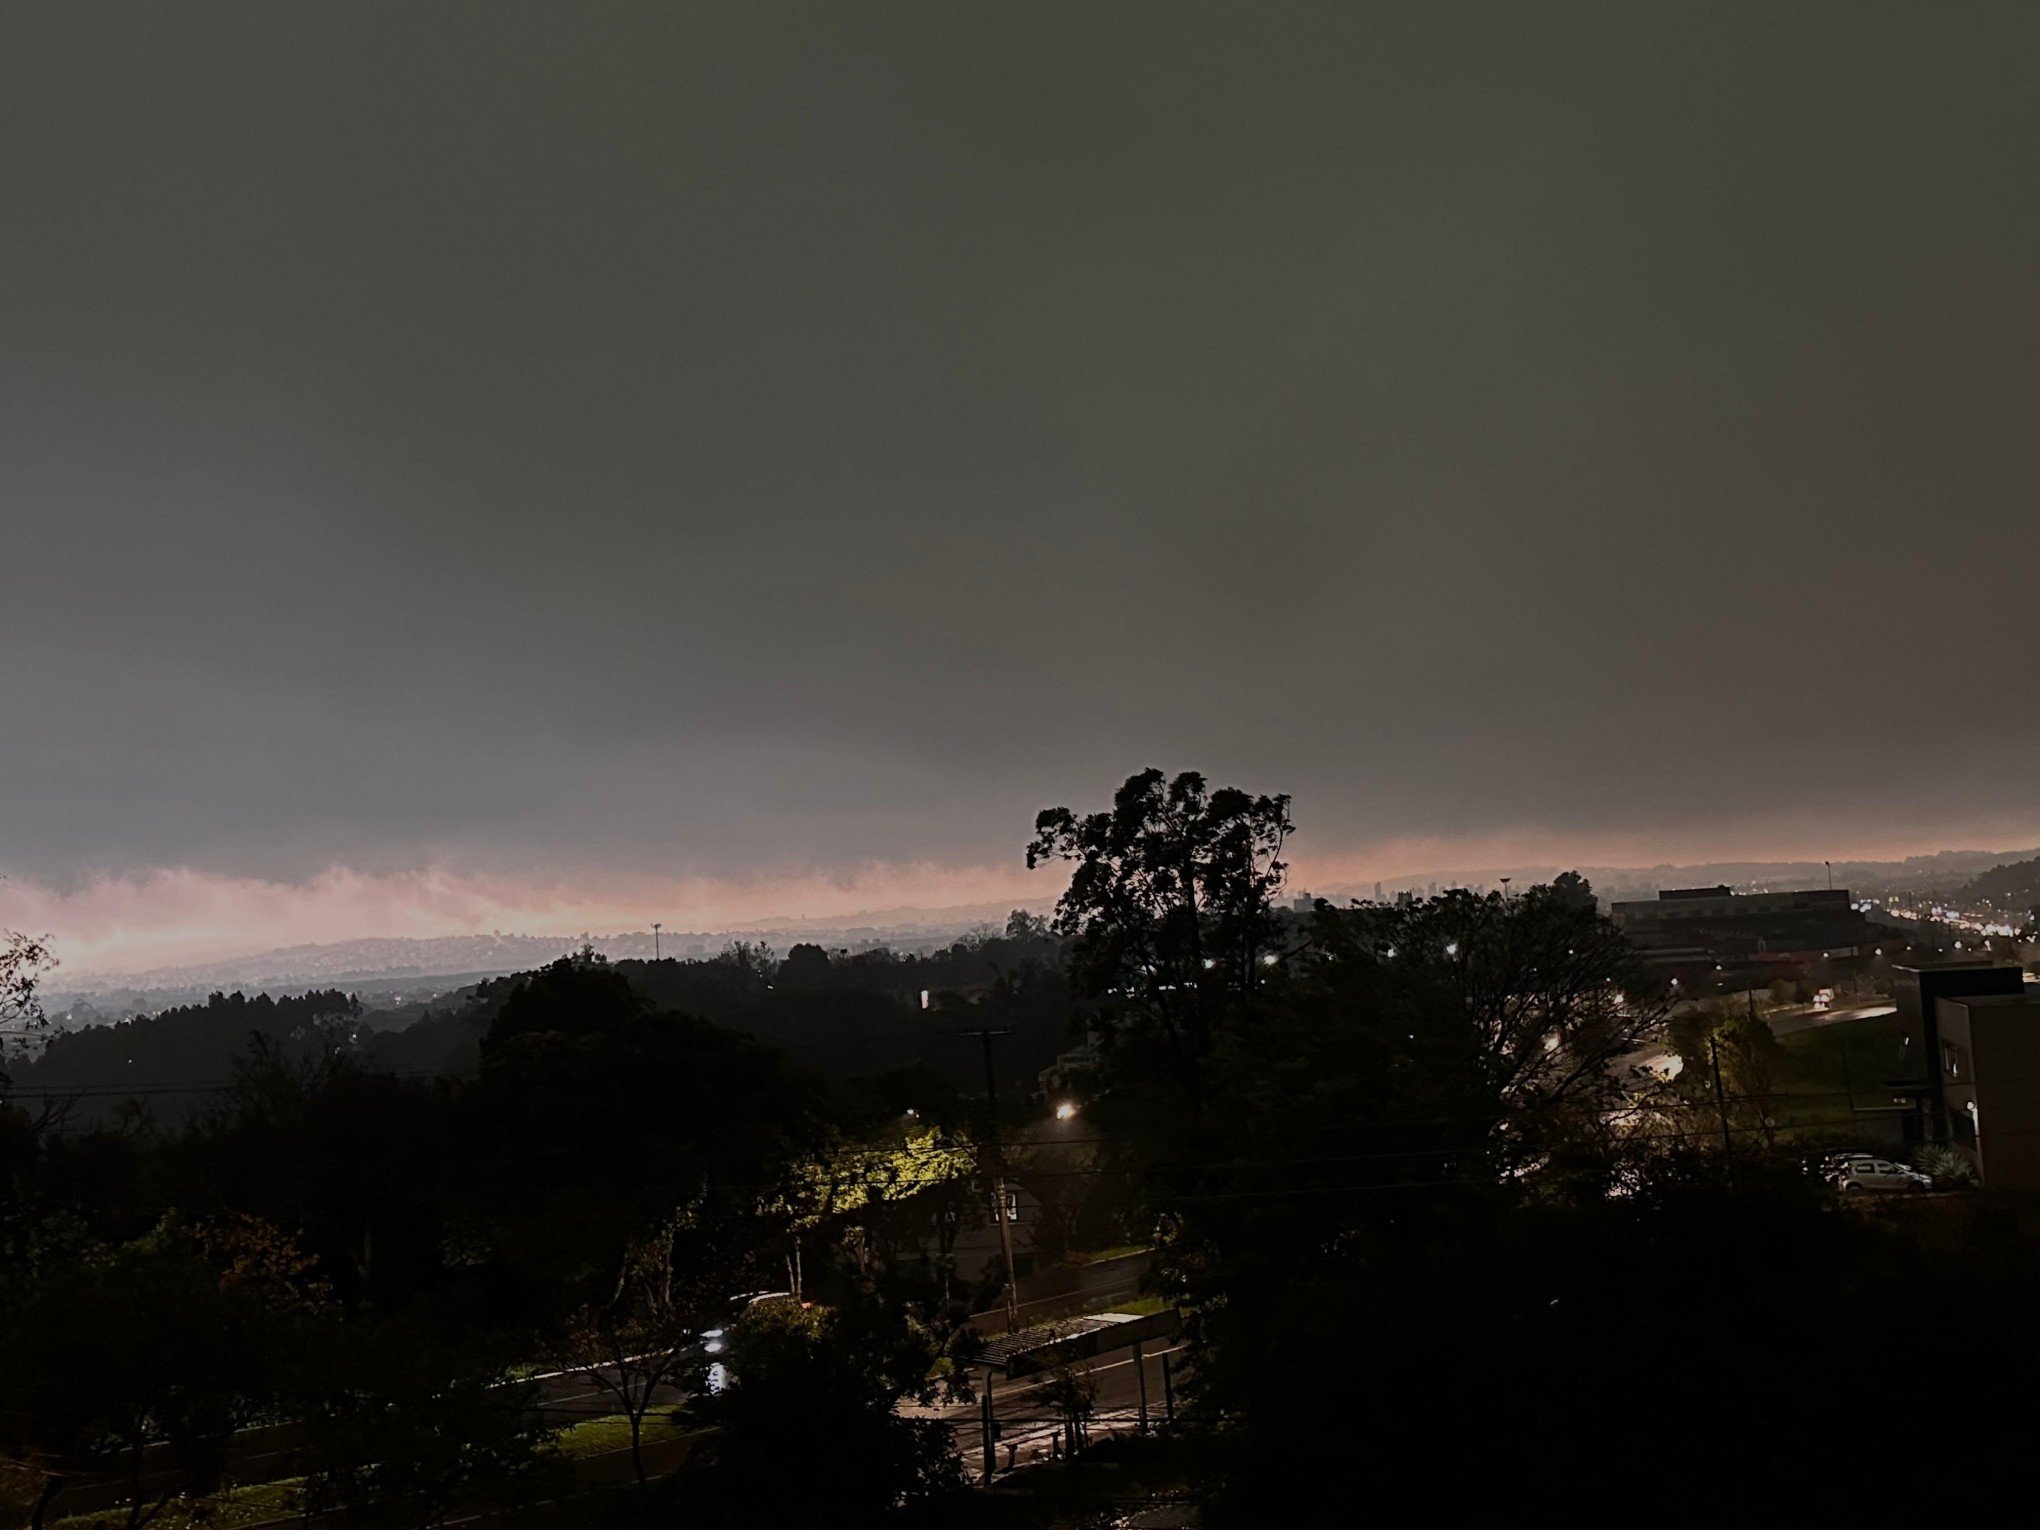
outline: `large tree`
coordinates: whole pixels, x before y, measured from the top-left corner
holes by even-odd
[[[1549,1306],[1564,1284],[1511,1285],[1505,1271],[1527,1207],[1601,1197],[1622,1151],[1610,1065],[1658,1023],[1664,1002],[1648,973],[1576,878],[1509,897],[1458,891],[1410,906],[1318,907],[1307,946],[1276,966],[1253,996],[1254,1023],[1229,1028],[1210,1054],[1205,1104],[1191,1130],[1147,1131],[1144,1152],[1111,1158],[1162,1233],[1155,1270],[1169,1292],[1185,1303],[1197,1405],[1229,1428],[1263,1491],[1282,1462],[1326,1451],[1338,1430],[1406,1441],[1411,1421],[1352,1411],[1340,1378],[1374,1399],[1408,1399],[1422,1417],[1497,1392],[1515,1364],[1545,1364]],[[1293,1451],[1300,1430],[1316,1443]]]
[[[1457,889],[1415,904],[1319,910],[1314,955],[1299,977],[1293,999],[1322,1013],[1328,1023],[1371,1023],[1379,1032],[1406,1106],[1456,1113],[1479,1127],[1502,1166],[1516,1169],[1564,1145],[1599,1136],[1620,1093],[1610,1065],[1661,1027],[1668,1005],[1666,988],[1617,929],[1599,914],[1585,881],[1571,874],[1514,896]]]
[[[244,1270],[229,1278],[207,1258],[204,1243],[171,1217],[142,1238],[112,1247],[64,1231],[14,1248],[7,1301],[0,1308],[0,1433],[10,1457],[45,1469],[48,1481],[32,1513],[38,1526],[66,1483],[75,1479],[115,1492],[120,1524],[140,1530],[178,1500],[200,1501],[221,1485],[232,1433],[274,1397],[274,1359],[281,1338],[267,1291]]]
[[[951,1522],[941,1503],[962,1486],[962,1467],[947,1424],[901,1414],[903,1399],[931,1400],[936,1388],[929,1375],[937,1347],[895,1307],[862,1290],[849,1290],[840,1304],[823,1308],[785,1299],[756,1303],[732,1331],[728,1386],[702,1409],[719,1431],[708,1443],[691,1484],[698,1523],[759,1526],[864,1525],[921,1512],[934,1525]]]
[[[304,1452],[302,1505],[307,1516],[338,1512],[352,1525],[409,1529],[443,1524],[455,1510],[501,1507],[536,1493],[547,1481],[546,1444],[558,1426],[541,1408],[534,1388],[507,1380],[502,1347],[469,1333],[463,1313],[419,1309],[399,1317],[322,1326],[297,1353],[290,1407],[299,1424]]]
[[[1109,810],[1080,815],[1063,806],[1040,812],[1026,858],[1030,868],[1057,861],[1071,865],[1071,881],[1055,908],[1054,932],[1073,941],[1071,978],[1079,993],[1098,1004],[1120,1039],[1142,1055],[1136,1066],[1165,1072],[1195,1098],[1202,1093],[1207,1059],[1226,1028],[1250,1013],[1267,964],[1278,953],[1281,933],[1273,902],[1286,870],[1281,856],[1292,827],[1287,796],[1256,795],[1231,787],[1212,790],[1202,775],[1189,771],[1170,779],[1150,768],[1121,785]]]

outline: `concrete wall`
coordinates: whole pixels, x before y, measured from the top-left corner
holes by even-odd
[[[1900,1031],[1906,1045],[1906,1062],[1913,1075],[1930,1086],[1926,1096],[1928,1140],[1939,1142],[1951,1139],[1951,1125],[1946,1107],[1939,1019],[1941,1002],[1985,995],[2019,996],[2023,991],[2022,970],[1985,960],[1894,966],[1894,998]]]
[[[1937,1009],[1941,1062],[1951,1142],[1971,1156],[1985,1184],[1994,1189],[2040,1189],[2040,1001],[2022,994],[1939,999]]]

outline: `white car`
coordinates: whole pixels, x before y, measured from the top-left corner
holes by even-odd
[[[734,1321],[753,1305],[770,1300],[791,1299],[792,1293],[787,1291],[761,1291],[741,1294],[729,1299]],[[712,1355],[723,1353],[726,1348],[727,1329],[723,1326],[702,1331],[697,1336],[705,1352]]]
[[[1837,1190],[1845,1193],[1862,1191],[1895,1192],[1921,1191],[1932,1187],[1931,1177],[1906,1165],[1867,1155],[1854,1155],[1843,1160],[1830,1172],[1830,1182]]]

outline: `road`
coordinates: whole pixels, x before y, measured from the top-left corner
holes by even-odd
[[[1896,1013],[1896,1006],[1890,1000],[1879,997],[1836,1004],[1823,1011],[1808,1005],[1795,1005],[1773,1011],[1766,1017],[1775,1036],[1784,1036],[1841,1023],[1881,1017]]]
[[[1097,1385],[1087,1434],[1091,1441],[1139,1430],[1141,1383],[1144,1375],[1150,1428],[1161,1426],[1167,1415],[1164,1356],[1177,1380],[1184,1350],[1180,1342],[1168,1341],[1148,1346],[1137,1368],[1130,1349],[1116,1350],[1072,1368]],[[991,1383],[996,1431],[995,1472],[998,1476],[1052,1459],[1061,1451],[1062,1418],[1048,1399],[1049,1377],[1034,1375],[1012,1380],[996,1376]],[[907,1411],[941,1419],[951,1427],[968,1468],[975,1477],[983,1470],[983,1438],[980,1405],[974,1402]]]
[[[1895,1014],[1895,1006],[1889,999],[1875,997],[1868,999],[1845,1001],[1822,1011],[1809,1004],[1787,1006],[1760,1013],[1776,1036],[1787,1036],[1833,1025]],[[1678,1076],[1683,1061],[1665,1045],[1655,1042],[1613,1059],[1608,1067],[1615,1077],[1626,1084],[1636,1078],[1639,1069],[1667,1079]]]
[[[1129,1350],[1115,1351],[1077,1368],[1095,1377],[1098,1385],[1090,1434],[1094,1438],[1138,1429],[1141,1373],[1145,1373],[1151,1422],[1159,1424],[1165,1413],[1162,1352],[1168,1341],[1158,1341],[1137,1372]],[[1044,1378],[994,1382],[994,1411],[1000,1425],[999,1471],[1048,1459],[1058,1440],[1060,1421],[1044,1398]],[[614,1367],[601,1367],[595,1377],[585,1370],[551,1370],[524,1378],[536,1391],[535,1408],[560,1428],[617,1415],[616,1395],[601,1379],[615,1377]],[[291,1476],[303,1469],[299,1426],[287,1422],[244,1428],[230,1442],[225,1477],[231,1484],[254,1484]],[[130,1488],[110,1472],[76,1482],[58,1498],[56,1511],[60,1516],[109,1512],[126,1501]],[[982,1463],[982,1437],[978,1404],[925,1411],[950,1423],[974,1472]],[[146,1454],[141,1486],[152,1493],[175,1485],[183,1476],[162,1447],[151,1447]],[[627,1451],[612,1451],[613,1460],[583,1458],[576,1474],[584,1486],[629,1476]],[[1084,1286],[1079,1297],[1095,1300],[1109,1286],[1138,1281],[1132,1268],[1099,1273],[1097,1288]],[[663,1385],[653,1396],[654,1411],[678,1407],[689,1394]],[[647,1461],[661,1472],[671,1466]]]
[[[527,1379],[538,1391],[537,1410],[547,1415],[549,1420],[567,1428],[586,1420],[615,1414],[620,1410],[615,1391],[602,1383],[602,1378],[615,1379],[618,1374],[613,1366],[596,1367],[599,1377],[584,1370],[565,1370],[542,1372]],[[653,1409],[676,1407],[686,1400],[689,1394],[668,1386],[662,1386],[653,1393]]]

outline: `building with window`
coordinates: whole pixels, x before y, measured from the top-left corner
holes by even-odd
[[[2024,991],[1944,997],[1937,1001],[1938,1069],[1950,1144],[1969,1156],[1981,1180],[1992,1189],[2040,1189],[2040,999]]]
[[[1894,998],[1905,1057],[1903,1088],[1918,1100],[1920,1114],[1915,1133],[1924,1140],[1942,1144],[1953,1141],[1945,1072],[1947,1059],[1940,1023],[1949,1002],[1987,998],[2023,998],[2025,988],[2022,969],[1979,959],[1893,967]]]
[[[1705,947],[1722,956],[1744,956],[1759,952],[1838,951],[1875,943],[1876,933],[1865,915],[1854,906],[1847,888],[1740,894],[1725,886],[1664,890],[1654,899],[1612,903],[1610,919],[1637,945],[1647,948],[1655,946]]]
[[[1663,890],[1655,899],[1613,902],[1609,918],[1661,975],[1687,984],[1688,991],[1711,992],[1727,987],[1761,987],[1777,980],[1831,982],[1868,962],[1881,936],[1863,912],[1854,906],[1847,888],[1740,894],[1721,886]]]

